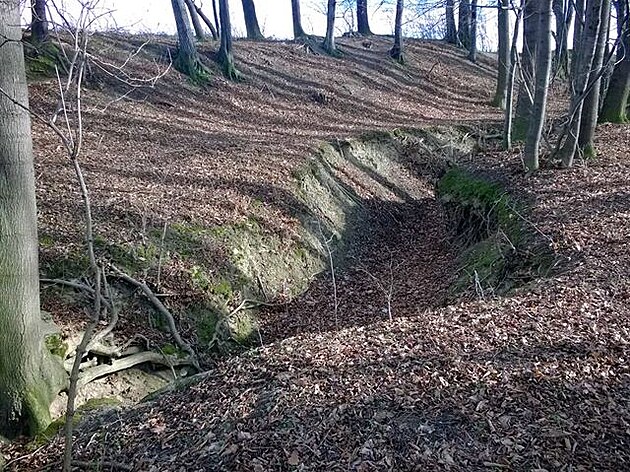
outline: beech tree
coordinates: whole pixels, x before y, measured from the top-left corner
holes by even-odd
[[[515,140],[524,141],[526,137],[528,129],[534,97],[534,88],[536,79],[535,74],[535,67],[536,49],[538,41],[538,1],[525,0],[524,4],[523,21],[523,45],[521,57],[520,78],[520,82],[512,133]]]
[[[470,3],[466,0],[460,0],[459,7],[458,30],[458,38],[459,44],[463,47],[468,50],[470,48],[471,34],[471,14]]]
[[[49,405],[68,380],[61,364],[48,351],[45,345],[43,325],[40,314],[39,295],[37,216],[35,196],[35,183],[25,67],[21,38],[19,0],[1,0],[0,5],[0,63],[0,164],[0,435],[12,439],[21,434],[33,434],[46,428],[50,422]]]
[[[357,30],[359,34],[368,36],[372,34],[369,24],[368,9],[368,0],[356,0],[357,8]]]
[[[46,0],[31,0],[31,10],[32,14],[31,27],[31,42],[36,45],[47,42],[49,38],[48,22],[46,8]]]
[[[175,63],[176,68],[193,79],[194,81],[205,80],[207,75],[207,71],[201,62],[194,42],[187,12],[186,11],[183,0],[171,0],[174,15],[176,23],[178,38],[178,51]]]
[[[248,39],[257,40],[262,40],[265,38],[261,32],[258,21],[255,6],[253,0],[242,0],[243,9],[246,28],[247,36]]]
[[[219,0],[219,13],[220,19],[221,41],[218,58],[224,69],[225,75],[231,80],[238,80],[240,77],[240,72],[236,69],[232,52],[233,46],[229,5],[229,0]]]
[[[510,25],[509,16],[510,0],[498,0],[498,70],[497,87],[493,101],[493,105],[503,109],[506,107],[506,99],[508,84],[508,78],[510,66]]]
[[[478,12],[477,8],[478,4],[478,0],[472,0],[470,7],[470,33],[469,50],[468,59],[473,62],[476,62],[477,54],[477,16]]]
[[[403,43],[402,34],[402,19],[404,11],[404,0],[397,0],[396,7],[395,25],[394,32],[394,45],[390,52],[390,56],[394,59],[401,64],[404,63]]]
[[[197,14],[210,30],[212,35],[213,39],[219,39],[218,30],[217,31],[218,26],[218,22],[215,21],[217,26],[208,18],[200,7],[195,4],[194,0],[185,0],[193,6]]]
[[[617,53],[617,62],[610,80],[608,88],[603,104],[599,119],[599,122],[628,123],[628,118],[627,111],[630,93],[630,14],[627,0],[616,0],[615,4],[617,15],[617,22],[618,36],[620,40]]]
[[[197,40],[201,41],[205,41],[205,34],[203,28],[201,24],[199,15],[192,0],[185,0],[186,7],[187,7],[190,15]]]
[[[292,14],[293,30],[294,38],[296,39],[305,36],[304,30],[303,30],[301,22],[301,15],[300,0],[291,0]]]
[[[587,157],[593,157],[597,154],[594,145],[594,139],[599,109],[600,98],[601,78],[604,66],[604,58],[606,54],[606,44],[608,37],[608,30],[611,4],[610,0],[601,0],[601,7],[599,24],[594,55],[589,77],[589,83],[582,108],[582,114],[579,133],[578,142],[579,147],[583,155]]]
[[[537,0],[536,11],[537,32],[538,39],[536,47],[535,68],[536,79],[534,96],[524,150],[524,163],[527,171],[536,171],[539,167],[539,148],[545,121],[548,90],[550,79],[552,57],[551,38],[552,0]]]
[[[555,18],[555,39],[556,45],[554,59],[554,76],[567,77],[569,70],[568,39],[573,16],[574,4],[572,0],[553,0],[553,10]]]
[[[573,165],[574,160],[577,149],[582,116],[582,110],[585,96],[588,86],[597,46],[600,28],[602,0],[588,0],[586,3],[584,28],[579,32],[581,41],[579,49],[575,52],[576,58],[575,71],[572,76],[571,87],[572,92],[568,118],[563,135],[563,142],[559,144],[558,153],[565,168]],[[576,7],[576,24],[580,22],[578,14],[579,10]]]
[[[324,50],[330,54],[335,54],[336,48],[334,38],[334,30],[336,10],[336,0],[328,0],[327,11],[327,25],[326,34],[323,45]]]
[[[452,44],[457,44],[457,31],[455,19],[455,0],[446,0],[446,29],[445,42]]]

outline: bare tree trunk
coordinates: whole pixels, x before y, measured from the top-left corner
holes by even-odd
[[[575,14],[575,18],[573,34],[573,41],[572,54],[570,68],[570,72],[571,80],[573,80],[577,73],[578,56],[581,48],[582,35],[585,24],[585,18],[586,0],[571,0],[574,1]]]
[[[174,15],[178,34],[178,52],[175,64],[178,70],[195,80],[203,80],[205,75],[205,71],[203,66],[200,61],[193,38],[187,13],[185,9],[183,0],[171,0]]]
[[[198,41],[205,41],[205,35],[200,20],[197,10],[194,5],[193,0],[185,0],[185,3],[188,9],[195,33]]]
[[[553,10],[555,18],[556,30],[555,36],[556,40],[556,47],[554,59],[554,76],[559,76],[563,78],[567,77],[569,72],[568,51],[568,35],[573,17],[573,0],[553,0]]]
[[[596,153],[594,145],[594,138],[599,111],[601,78],[601,72],[604,65],[604,59],[607,43],[611,4],[610,0],[601,0],[602,7],[597,42],[589,79],[589,84],[590,90],[588,91],[583,104],[578,143],[581,151],[585,157],[595,157]]]
[[[510,29],[509,14],[510,0],[498,0],[498,70],[497,87],[493,103],[493,105],[503,109],[506,107],[506,98],[508,83],[508,78],[510,67]]]
[[[231,80],[237,80],[240,78],[240,74],[235,66],[232,50],[232,39],[231,24],[229,6],[229,0],[219,0],[219,9],[221,36],[221,45],[219,51],[219,61],[223,66],[225,75]]]
[[[323,45],[324,50],[330,54],[334,54],[336,50],[334,38],[334,27],[336,11],[336,0],[328,0],[327,15],[327,26],[325,39]]]
[[[21,36],[19,0],[2,0],[0,4],[0,38],[6,38],[0,49],[0,159],[0,435],[11,439],[21,434],[34,434],[46,428],[50,422],[49,405],[68,379],[62,365],[46,350],[39,301],[38,247],[34,173],[29,113],[14,102],[28,108],[28,96]]]
[[[303,29],[301,22],[301,13],[300,0],[291,0],[292,10],[293,32],[295,39],[306,36]]]
[[[402,64],[405,62],[403,48],[402,29],[402,21],[404,10],[404,0],[397,0],[394,34],[394,45],[390,52],[390,56],[398,62]]]
[[[194,1],[190,0],[194,7],[197,13],[204,23],[207,25],[211,32],[213,39],[215,40],[219,39],[219,36],[217,28],[213,23],[204,13],[201,8],[194,3]]]
[[[357,28],[358,32],[362,35],[368,36],[372,34],[369,24],[368,7],[368,0],[357,0]]]
[[[558,151],[564,167],[569,167],[573,165],[578,143],[584,96],[586,92],[597,45],[599,33],[599,25],[601,18],[602,0],[588,0],[586,7],[586,14],[584,27],[580,34],[581,42],[578,51],[574,52],[576,56],[575,73],[572,78],[572,94],[565,140]],[[576,17],[576,25],[579,20]]]
[[[524,4],[523,23],[523,50],[521,56],[521,79],[516,107],[516,111],[513,126],[513,137],[515,140],[522,141],[526,139],[534,97],[534,85],[536,81],[535,72],[535,67],[536,49],[538,37],[538,1],[526,0]]]
[[[217,4],[217,0],[212,0],[212,3],[214,20],[219,38],[221,37],[221,23],[219,17],[219,9]]]
[[[447,43],[452,44],[457,44],[457,30],[455,20],[455,7],[454,0],[446,0],[446,34],[445,39]]]
[[[618,36],[621,40],[617,54],[617,63],[614,69],[604,101],[599,120],[601,122],[626,123],[628,122],[627,110],[630,96],[630,25],[627,23],[630,21],[628,9],[627,0],[616,0],[618,31]]]
[[[535,93],[524,151],[524,160],[526,172],[534,171],[539,168],[539,155],[540,143],[546,115],[546,109],[552,59],[551,36],[552,0],[538,0],[538,43],[536,49],[536,72]]]
[[[461,46],[468,50],[469,50],[470,46],[471,36],[471,15],[470,2],[467,0],[460,0],[459,7],[459,12],[458,39]]]
[[[522,18],[522,10],[518,10],[517,18],[516,18],[510,54],[510,66],[508,80],[506,103],[504,125],[504,130],[503,143],[504,149],[509,150],[512,148],[512,125],[513,119],[514,85],[516,72],[516,68],[518,60],[518,41],[520,26]]]
[[[31,42],[34,44],[41,44],[47,42],[49,38],[49,33],[46,9],[46,0],[31,0],[32,21],[31,22]]]
[[[242,0],[242,3],[247,34],[247,39],[258,40],[263,40],[265,39],[260,29],[257,17],[255,6],[253,0]]]
[[[470,44],[468,58],[471,62],[476,62],[477,56],[477,10],[478,0],[472,0],[471,4],[470,13]]]

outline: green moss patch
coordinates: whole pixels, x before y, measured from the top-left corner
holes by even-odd
[[[522,203],[514,198],[501,183],[486,176],[478,175],[458,167],[453,167],[447,171],[437,184],[437,195],[443,203],[455,226],[456,241],[463,248],[459,260],[458,275],[451,288],[451,294],[455,296],[465,293],[474,293],[478,296],[500,294],[538,277],[548,275],[555,262],[555,257],[550,248],[536,239],[529,229],[522,216],[526,211]]]

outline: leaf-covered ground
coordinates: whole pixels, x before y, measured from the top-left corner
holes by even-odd
[[[531,209],[523,218],[530,230],[544,238],[562,261],[562,269],[546,280],[533,280],[508,296],[435,307],[435,299],[443,296],[453,262],[445,220],[428,200],[422,218],[427,218],[426,234],[415,234],[432,245],[416,245],[433,253],[417,254],[409,226],[395,227],[396,235],[364,250],[359,262],[340,276],[339,329],[335,329],[329,278],[321,278],[302,300],[268,314],[277,323],[269,328],[265,346],[234,357],[220,359],[199,383],[130,409],[111,410],[89,418],[77,430],[75,459],[92,463],[97,470],[116,470],[118,463],[139,471],[259,471],[282,470],[327,471],[498,470],[581,471],[630,469],[630,166],[627,148],[630,127],[600,126],[598,137],[599,158],[567,171],[545,169],[531,177],[522,176],[518,154],[489,151],[467,162],[502,174],[508,186],[527,196]],[[200,212],[200,218],[241,215],[243,198],[229,198],[252,185],[278,185],[268,202],[282,202],[281,175],[315,140],[371,127],[420,126],[430,117],[459,120],[499,116],[486,105],[493,81],[474,79],[456,51],[436,44],[420,44],[409,49],[419,69],[401,69],[378,62],[378,52],[386,51],[386,42],[338,62],[310,55],[288,61],[294,67],[320,67],[328,79],[312,77],[312,88],[338,81],[330,110],[304,100],[301,87],[289,88],[284,82],[270,92],[262,85],[281,75],[299,74],[296,68],[276,72],[280,55],[273,45],[243,45],[241,63],[247,62],[243,49],[253,54],[247,72],[266,71],[265,80],[244,86],[225,84],[207,94],[216,99],[206,126],[224,129],[174,132],[177,122],[200,110],[169,109],[160,140],[122,163],[110,157],[92,168],[99,201],[122,213],[145,198],[163,212]],[[241,114],[243,105],[254,113],[282,114],[294,127],[258,118],[231,129],[222,119],[223,113]],[[61,442],[57,441],[14,465],[17,470],[33,470],[58,460]],[[195,133],[199,156],[164,152]],[[148,116],[144,126],[130,126],[127,146],[137,146],[136,138],[157,132]],[[387,319],[385,295],[374,280],[386,282],[393,280],[393,323]],[[453,64],[426,78],[434,62],[423,58],[431,53],[452,58]],[[357,74],[355,92],[343,92],[345,82],[333,69],[343,63],[347,75]],[[476,104],[456,107],[434,104],[460,93]],[[153,188],[171,189],[168,205],[147,196],[163,194]],[[98,173],[121,167],[116,179],[98,180]],[[426,278],[426,268],[443,270],[443,278]],[[206,184],[217,195],[197,200]],[[187,187],[175,186],[169,176],[191,184]],[[393,100],[399,90],[407,90],[404,100]],[[147,175],[155,175],[155,187],[147,186]],[[349,61],[370,62],[364,70]],[[136,163],[144,174],[130,174]],[[372,101],[382,103],[378,114]],[[291,110],[289,93],[296,94]],[[182,149],[195,153],[193,144]],[[451,84],[457,80],[467,89]]]

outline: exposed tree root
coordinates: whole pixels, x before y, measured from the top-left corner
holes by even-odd
[[[84,372],[79,376],[78,385],[79,388],[99,378],[121,371],[126,370],[140,364],[147,363],[162,365],[171,368],[183,365],[194,365],[195,360],[189,357],[183,358],[178,358],[175,356],[169,356],[150,351],[146,351],[123,358],[115,360],[110,364],[105,364],[90,368]]]
[[[164,318],[167,322],[171,334],[177,345],[190,356],[192,364],[199,370],[201,369],[198,363],[196,354],[192,347],[182,339],[176,326],[174,318],[170,312],[146,284],[131,277],[116,267],[112,265],[111,268],[118,277],[130,284],[142,290],[142,291],[148,299]]]

